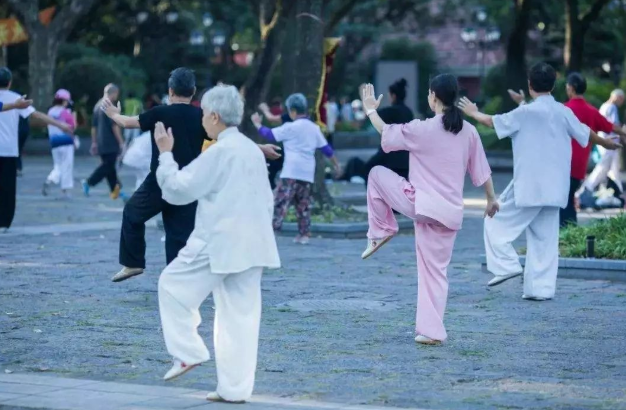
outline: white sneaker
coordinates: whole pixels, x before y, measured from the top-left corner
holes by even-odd
[[[547,301],[552,299],[550,298],[535,296],[529,296],[524,294],[522,297],[524,300],[537,301]]]
[[[301,236],[299,235],[294,238],[293,242],[299,244],[304,245],[308,245],[310,241],[310,240],[309,236]]]
[[[487,285],[488,286],[490,287],[498,285],[508,280],[518,276],[522,275],[522,272],[517,272],[519,273],[515,273],[501,276],[499,275],[494,276],[494,278],[489,281]]]
[[[119,272],[112,277],[112,282],[120,282],[143,273],[145,269],[139,268],[133,268],[123,267]]]
[[[215,402],[219,402],[235,404],[244,404],[246,400],[234,401],[230,401],[223,398],[216,392],[211,392],[209,393],[208,393],[206,398],[208,401]]]
[[[163,379],[167,381],[171,380],[184,374],[190,370],[198,366],[199,364],[188,365],[181,361],[176,358],[172,367],[165,375]]]
[[[366,249],[363,253],[362,255],[362,259],[366,259],[367,258],[377,251],[385,244],[392,239],[393,236],[389,236],[381,239],[368,239],[368,244]]]
[[[429,345],[437,345],[442,343],[442,342],[438,340],[432,339],[423,335],[417,335],[415,338],[415,342],[422,344]]]

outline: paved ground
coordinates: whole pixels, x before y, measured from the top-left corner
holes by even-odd
[[[471,208],[456,244],[453,263],[449,270],[450,296],[446,318],[449,340],[441,347],[418,347],[413,341],[416,277],[413,237],[399,236],[367,262],[359,259],[365,241],[314,239],[309,247],[295,246],[286,236],[278,239],[284,268],[266,273],[263,284],[264,303],[256,393],[264,396],[286,398],[294,402],[313,400],[319,409],[326,403],[441,409],[626,409],[626,284],[560,279],[556,299],[540,304],[521,300],[522,285],[517,280],[490,291],[483,286],[490,277],[479,269],[482,252],[482,221]],[[39,187],[48,169],[46,160],[26,161],[25,176],[19,180],[19,205],[14,232],[0,237],[0,371],[82,379],[159,386],[170,361],[160,332],[155,283],[164,263],[161,233],[152,227],[147,230],[149,263],[146,275],[115,285],[108,280],[117,269],[118,224],[122,205],[107,198],[104,186],[87,199],[77,195],[72,202],[40,197]],[[168,386],[208,391],[216,385],[211,362]],[[212,302],[203,305],[204,320],[199,331],[211,342]],[[0,384],[0,408],[8,408],[17,391]],[[80,159],[76,177],[83,178],[95,163],[92,159]]]

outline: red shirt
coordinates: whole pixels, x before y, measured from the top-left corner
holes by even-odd
[[[604,117],[595,107],[591,105],[582,97],[576,97],[569,100],[565,105],[571,109],[580,122],[588,126],[592,131],[610,133],[613,129],[613,124]],[[584,148],[572,138],[572,152],[571,177],[582,181],[585,177],[589,158],[592,146],[591,142]]]

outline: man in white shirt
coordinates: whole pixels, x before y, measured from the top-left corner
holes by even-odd
[[[12,79],[12,72],[7,68],[3,66],[0,70],[0,104],[14,106],[14,110],[0,112],[0,232],[6,232],[11,225],[15,214],[17,171],[17,160],[19,153],[18,127],[20,118],[33,118],[47,125],[57,126],[68,134],[73,134],[73,130],[66,124],[35,110],[29,103],[25,105],[24,98],[10,90]]]
[[[607,177],[610,177],[620,191],[619,194],[623,193],[623,186],[620,177],[620,158],[619,151],[615,151],[607,150],[602,147],[597,147],[601,155],[601,159],[587,179],[584,184],[584,189],[579,198],[582,207],[595,207],[595,200],[593,193],[600,184],[607,181]],[[605,118],[615,125],[621,125],[619,114],[619,108],[623,105],[625,98],[624,90],[616,89],[611,92],[609,100],[602,104],[599,111]],[[608,134],[602,132],[598,134],[603,138],[619,139],[619,136],[613,133]]]
[[[620,145],[601,138],[578,120],[571,110],[555,100],[551,94],[556,80],[556,71],[547,63],[538,63],[531,68],[528,76],[529,90],[534,102],[525,104],[506,114],[491,116],[479,112],[475,104],[463,97],[458,106],[468,115],[484,125],[494,128],[499,138],[511,137],[513,146],[514,164],[514,175],[512,181],[500,196],[500,212],[493,218],[485,220],[484,235],[488,270],[496,276],[487,285],[494,286],[524,273],[524,299],[542,301],[554,298],[558,265],[559,209],[566,207],[568,200],[571,164],[571,137],[585,148],[590,141],[614,150]],[[527,253],[525,270],[523,270],[513,243],[525,231],[527,239]]]
[[[198,331],[200,306],[212,292],[215,305],[214,342],[218,382],[216,391],[206,396],[209,401],[243,402],[251,396],[255,378],[261,310],[261,279],[263,268],[279,268],[280,262],[272,225],[273,197],[266,171],[264,155],[254,142],[238,131],[244,111],[244,102],[235,86],[218,85],[204,94],[201,105],[203,112],[202,123],[207,136],[218,141],[181,170],[172,153],[175,142],[171,127],[166,131],[162,121],[155,124],[154,138],[160,154],[156,176],[164,201],[177,206],[198,202],[194,229],[185,246],[163,272],[159,280],[158,296],[163,332],[168,351],[174,358],[174,364],[163,379],[170,380],[183,374],[211,357]]]

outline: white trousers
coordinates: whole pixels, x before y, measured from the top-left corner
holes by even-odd
[[[230,274],[213,274],[210,269],[209,258],[205,255],[187,255],[185,247],[179,255],[163,272],[159,280],[158,292],[160,313],[165,341],[168,351],[171,355],[187,364],[194,364],[204,362],[210,359],[210,354],[197,330],[201,322],[199,307],[212,292],[215,306],[214,333],[213,331],[218,384],[217,389],[218,394],[225,399],[235,401],[248,399],[252,394],[255,378],[261,310],[261,284],[262,268],[253,268],[243,272]]]
[[[74,181],[73,175],[74,159],[74,152],[75,150],[74,145],[65,145],[53,148],[52,149],[52,154],[54,167],[48,176],[47,181],[54,184],[60,184],[60,188],[64,190],[72,189]]]
[[[613,180],[623,193],[623,188],[620,176],[620,159],[619,150],[606,150],[605,148],[597,146],[601,156],[601,160],[594,168],[592,172],[588,177],[584,184],[585,188],[593,192],[600,184],[607,181],[607,176]]]
[[[559,207],[516,207],[512,181],[499,198],[500,206],[500,212],[493,218],[486,218],[484,226],[484,238],[486,251],[487,269],[496,276],[502,276],[520,272],[524,272],[524,294],[530,296],[552,298],[555,294],[558,265],[559,217]],[[513,243],[523,232],[526,232],[527,245],[526,264],[523,270]]]

